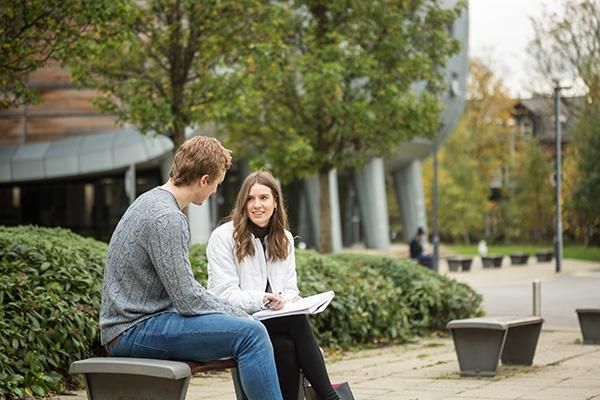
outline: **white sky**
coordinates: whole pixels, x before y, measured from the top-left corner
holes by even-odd
[[[527,55],[527,47],[534,35],[530,17],[539,17],[545,8],[555,11],[560,10],[561,0],[469,0],[469,56],[480,58],[502,79],[510,94],[519,97],[526,97],[530,95],[527,82],[535,75],[531,72],[533,60]]]

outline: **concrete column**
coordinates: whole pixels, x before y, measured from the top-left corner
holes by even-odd
[[[306,208],[301,210],[300,219],[310,218],[310,224],[305,224],[305,229],[310,228],[310,232],[299,233],[308,239],[305,242],[319,244],[319,226],[320,220],[319,198],[320,192],[318,179],[317,175],[305,180],[304,190],[306,195],[305,199]],[[337,174],[336,169],[329,172],[329,184],[330,188],[329,193],[331,213],[332,248],[333,252],[339,252],[342,248],[340,213],[338,193]]]
[[[392,172],[396,197],[402,217],[402,221],[404,237],[405,242],[410,241],[415,234],[420,225],[427,233],[427,225],[425,203],[421,171],[421,164],[419,160],[414,160],[404,167]]]
[[[215,223],[214,219],[211,214],[211,204],[214,200],[212,197],[199,206],[191,204],[187,207],[187,213],[190,225],[191,237],[191,244],[202,243],[200,244],[207,243]]]
[[[329,193],[331,208],[332,239],[332,251],[335,253],[341,251],[342,247],[341,222],[340,217],[340,206],[338,192],[337,170],[334,169],[329,172]]]
[[[386,198],[384,162],[382,158],[377,158],[372,160],[363,168],[355,172],[355,177],[362,219],[362,224],[365,236],[365,243],[368,248],[388,249],[390,245],[388,211]]]
[[[125,192],[128,198],[130,204],[133,203],[136,198],[136,169],[135,164],[131,164],[126,171],[124,176],[124,180]]]
[[[174,157],[174,153],[172,152],[168,152],[162,159],[160,163],[161,174],[163,182],[164,183],[168,182],[170,170],[173,163]]]

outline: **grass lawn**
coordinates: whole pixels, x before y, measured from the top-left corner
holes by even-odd
[[[532,256],[534,256],[536,251],[540,250],[544,251],[553,250],[553,246],[527,245],[488,245],[488,254],[509,255],[515,253],[527,253]],[[563,257],[575,259],[595,261],[600,261],[600,247],[589,247],[586,249],[582,246],[567,245],[563,247]],[[445,248],[454,253],[467,256],[468,255],[473,256],[478,255],[477,244],[471,245],[444,245]]]

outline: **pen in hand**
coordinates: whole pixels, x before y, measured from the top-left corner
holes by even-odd
[[[269,300],[268,300],[262,304],[261,309],[264,310],[269,308],[269,306],[272,301],[270,298]]]
[[[276,294],[272,293],[266,293],[263,299],[263,303],[261,309],[263,310],[268,309],[275,310],[279,310],[283,307],[285,302],[282,296],[282,292]]]

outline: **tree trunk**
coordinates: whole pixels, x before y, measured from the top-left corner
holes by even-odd
[[[329,170],[321,170],[319,173],[319,209],[320,213],[319,224],[319,251],[322,253],[332,253],[332,239],[331,216],[331,208],[329,192]]]
[[[172,130],[171,137],[172,140],[174,145],[173,150],[173,154],[175,154],[176,150],[184,143],[185,139],[185,128],[182,124],[178,123],[176,123]]]

